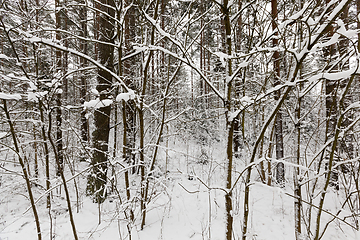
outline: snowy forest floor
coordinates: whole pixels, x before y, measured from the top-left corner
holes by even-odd
[[[186,239],[199,240],[209,239],[216,240],[224,240],[225,232],[225,217],[224,194],[222,190],[209,190],[201,181],[209,186],[221,188],[224,184],[222,165],[213,159],[222,159],[221,147],[217,147],[216,151],[212,152],[208,164],[189,163],[190,159],[179,153],[187,150],[183,148],[168,152],[168,167],[167,174],[159,177],[154,185],[153,200],[148,206],[148,213],[145,228],[140,231],[140,220],[139,211],[135,212],[135,220],[131,227],[132,240],[182,240]],[[284,189],[266,186],[259,182],[255,182],[251,187],[250,222],[248,239],[265,240],[286,240],[295,239],[294,230],[294,199],[285,193],[293,194],[292,186],[287,185]],[[128,239],[128,222],[124,219],[122,207],[114,196],[110,196],[101,206],[101,221],[99,225],[99,210],[98,205],[85,195],[86,176],[78,177],[79,202],[77,207],[76,194],[73,185],[70,185],[74,216],[79,239]],[[19,167],[13,164],[7,163],[4,167],[11,171],[1,170],[0,203],[0,240],[13,240],[36,239],[36,230],[23,178],[13,172],[19,172]],[[53,190],[51,214],[52,218],[52,239],[64,240],[73,238],[70,222],[63,191],[59,195],[59,188]],[[360,239],[360,235],[349,227],[335,220],[329,226],[322,239],[329,240],[345,240]],[[243,215],[243,183],[239,183],[233,197],[234,239],[241,239],[241,234]],[[40,216],[43,239],[49,239],[50,225],[49,211],[46,207],[46,196],[37,203]],[[335,214],[340,207],[337,203],[337,193],[333,191],[328,194],[325,208]],[[46,190],[38,186],[34,186],[33,190],[37,198]],[[323,227],[331,217],[323,213]],[[194,155],[201,158],[201,151],[198,147]],[[86,163],[81,163],[79,169],[86,169]],[[52,186],[60,182],[54,178]],[[188,175],[187,172],[195,175],[201,179]]]

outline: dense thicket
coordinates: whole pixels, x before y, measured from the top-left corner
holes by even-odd
[[[161,185],[175,170],[187,175],[192,179],[197,179],[211,191],[222,191],[225,201],[225,240],[235,239],[234,207],[235,195],[241,197],[241,239],[249,239],[250,215],[253,210],[249,201],[253,184],[257,183],[284,189],[294,199],[295,239],[320,239],[333,221],[358,229],[358,217],[360,209],[358,126],[359,91],[359,3],[351,0],[299,1],[196,0],[192,1],[162,0],[147,1],[127,0],[76,1],[66,0],[47,1],[41,0],[4,1],[0,2],[0,60],[1,64],[0,79],[1,118],[0,127],[0,174],[11,173],[21,174],[25,182],[38,233],[38,240],[42,238],[41,221],[36,210],[45,206],[35,203],[36,198],[46,197],[51,225],[55,191],[60,194],[64,191],[74,238],[77,239],[76,222],[73,217],[74,200],[79,211],[81,193],[85,192],[99,206],[99,222],[102,203],[108,199],[119,203],[118,214],[125,218],[130,240],[132,227],[138,223],[144,229],[149,204],[162,189]],[[168,156],[169,149],[177,150],[171,141],[194,145],[198,148],[195,155],[186,157],[186,172],[171,165]],[[196,166],[209,166],[214,163],[220,166],[216,171],[223,176],[221,187],[209,185],[195,171]],[[339,217],[341,211],[335,212],[325,209],[327,194],[332,191],[337,192],[340,205],[348,215]],[[215,160],[209,156],[213,148],[221,148],[223,158]],[[14,169],[7,168],[11,161],[20,164]],[[74,194],[69,194],[69,188],[74,189]]]

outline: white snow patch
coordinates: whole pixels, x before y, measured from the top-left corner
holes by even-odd
[[[238,110],[234,112],[230,112],[229,115],[229,121],[233,121],[241,111],[242,110]]]
[[[7,134],[7,132],[0,132],[0,138],[2,138],[6,136]]]
[[[99,93],[97,89],[91,89],[91,91],[94,95],[99,96]]]
[[[336,80],[349,78],[353,73],[354,75],[355,70],[353,69],[348,69],[350,70],[334,73],[324,73],[323,77],[329,80]]]
[[[357,36],[357,35],[359,31],[360,30],[346,30],[344,22],[340,19],[338,19],[337,24],[341,27],[336,31],[340,34],[346,37],[351,39],[352,38],[356,36]]]
[[[0,99],[7,100],[21,100],[22,98],[20,94],[12,94],[4,93],[0,92]]]
[[[109,99],[100,100],[98,97],[97,99],[89,101],[90,102],[86,102],[84,103],[84,107],[85,109],[94,108],[94,109],[110,106],[113,102],[113,100]]]
[[[30,101],[37,102],[39,98],[41,98],[47,95],[48,93],[48,91],[44,91],[42,92],[28,92],[27,95],[28,101]]]
[[[37,89],[36,85],[31,81],[28,82],[29,86],[29,91],[33,90],[36,91]]]
[[[118,102],[122,101],[122,100],[126,101],[135,99],[136,96],[133,90],[129,90],[129,91],[125,93],[121,93],[117,95],[116,100]]]
[[[248,96],[245,96],[241,98],[240,101],[242,104],[243,105],[248,105],[254,103],[254,100],[252,99]]]
[[[7,60],[10,58],[4,54],[0,54],[0,59],[3,59]]]
[[[222,52],[215,52],[215,55],[218,56],[224,68],[225,66],[226,68],[226,64],[225,60],[230,59],[228,58],[232,58],[227,54]]]

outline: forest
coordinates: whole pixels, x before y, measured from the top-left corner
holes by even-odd
[[[315,240],[343,240],[360,239],[359,225],[360,207],[360,145],[357,140],[360,129],[360,1],[344,0],[55,0],[0,0],[0,240],[27,239],[47,239],[196,240],[270,240],[274,239]]]

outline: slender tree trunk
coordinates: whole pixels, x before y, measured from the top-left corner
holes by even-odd
[[[326,133],[325,142],[334,136],[337,117],[337,90],[339,86],[339,81],[325,79],[325,99],[326,117],[327,121],[326,124]],[[336,56],[336,51],[335,44],[332,44],[324,49],[324,56],[325,64],[328,64],[332,62]],[[337,169],[333,169],[329,174],[331,175],[330,180],[330,185],[337,189],[339,188],[338,181],[338,174]],[[334,26],[330,25],[327,36],[330,38],[334,35]],[[325,154],[326,160],[326,168],[328,168],[329,156],[328,154]],[[330,0],[326,0],[326,4],[330,2]],[[336,67],[332,69],[336,71]]]
[[[294,196],[296,197],[294,201],[294,214],[295,230],[295,234],[296,240],[301,240],[302,238],[301,234],[302,230],[301,226],[302,226],[301,216],[302,204],[302,193],[301,186],[299,183],[299,177],[301,173],[299,167],[295,167],[293,175],[294,183]],[[297,105],[295,111],[295,117],[296,139],[296,164],[300,167],[301,161],[301,118],[302,98],[300,95],[302,88],[302,83],[298,84],[297,99]],[[299,36],[299,46],[303,41],[302,28],[300,23],[297,28]],[[302,74],[302,64],[299,71],[299,77],[301,80]],[[298,4],[300,9],[302,9],[302,1],[300,0]]]
[[[37,144],[36,129],[34,125],[33,129],[34,143],[34,175],[35,173],[34,177],[37,179],[39,177],[39,173],[38,158],[38,149]]]
[[[278,160],[282,160],[284,156],[283,139],[282,113],[280,108],[275,119],[275,131],[276,153],[276,157]],[[276,50],[273,55],[274,80],[274,84],[275,86],[280,84],[280,56],[279,51]],[[285,181],[285,173],[284,164],[280,161],[276,166],[276,180],[278,184],[282,187],[284,187]],[[278,14],[277,5],[277,0],[271,0],[272,16],[272,28],[274,32],[277,28],[277,18]],[[278,47],[278,38],[277,40],[278,33],[276,32],[273,39],[273,47]],[[275,92],[274,100],[279,100],[281,94],[280,90]]]
[[[122,106],[123,128],[123,159],[125,159],[126,160],[128,155],[127,154],[128,150],[127,143],[127,127],[126,120],[127,122],[126,115],[126,105],[125,101],[123,101]],[[130,183],[129,176],[129,170],[126,170],[124,175],[125,181],[125,185],[126,191],[127,201],[130,201],[131,199]],[[133,211],[134,210],[130,209],[130,220],[132,221],[134,220],[134,216]]]
[[[81,112],[81,139],[85,145],[87,144],[89,139],[88,132],[88,121],[86,117],[86,111],[84,108]],[[81,37],[86,38],[87,38],[88,34],[87,27],[87,11],[86,6],[82,6],[79,12],[79,17],[81,21]],[[86,100],[87,86],[87,76],[84,72],[80,77],[80,102],[82,106]],[[83,54],[87,55],[88,53],[88,46],[87,41],[81,39],[80,44],[80,50]],[[83,68],[87,66],[87,60],[83,58],[80,58],[80,68]],[[81,5],[82,4],[86,4],[84,0],[80,0]]]
[[[301,240],[301,209],[302,205],[301,203],[302,199],[301,190],[301,186],[299,183],[299,179],[300,171],[299,167],[295,167],[294,170],[294,196],[296,197],[294,201],[294,208],[295,228],[295,232],[296,240]],[[300,166],[301,151],[300,146],[301,148],[301,125],[300,121],[301,113],[301,105],[302,101],[301,97],[298,97],[298,101],[295,115],[296,115],[296,148],[296,164]],[[300,85],[299,91],[301,91],[301,87]]]
[[[225,81],[225,95],[226,93],[224,104],[226,120],[227,142],[226,154],[227,156],[225,172],[226,170],[226,188],[228,191],[225,195],[226,217],[226,240],[231,240],[233,232],[232,193],[231,189],[232,187],[232,179],[233,157],[233,152],[234,130],[234,119],[230,119],[230,115],[232,107],[231,101],[232,83]],[[228,0],[223,0],[222,12],[223,16],[224,39],[223,38],[225,50],[224,50],[229,57],[232,53],[231,24],[230,15],[230,8],[228,5]],[[229,58],[227,61],[227,66],[226,73],[227,77],[225,79],[232,75],[232,60]]]
[[[62,91],[62,72],[63,68],[62,59],[62,52],[57,49],[56,52],[56,71],[55,75],[58,80],[59,87],[58,87],[56,95],[56,149],[57,149],[59,165],[57,165],[56,175],[60,177],[60,173],[63,169],[63,149],[62,128],[61,130],[62,122],[62,113],[61,108],[62,94],[61,89]],[[60,30],[62,28],[61,13],[59,9],[61,9],[60,0],[55,0],[55,6],[56,10],[55,14],[56,22],[56,29]],[[58,31],[56,31],[56,39],[59,43],[61,40],[61,33]]]
[[[176,76],[179,71],[180,67],[178,67],[175,72],[174,74],[168,83],[165,90],[164,95],[163,104],[161,109],[162,109],[161,121],[160,125],[159,134],[158,134],[154,150],[148,171],[151,173],[154,170],[158,152],[160,143],[166,123],[165,121],[166,113],[166,108],[168,100],[167,96],[170,90],[170,86],[174,81]],[[145,203],[149,201],[148,195],[149,191],[149,179],[150,181],[149,175],[145,178],[146,184],[144,190],[144,198],[146,202]],[[146,207],[143,212],[143,219],[142,217],[143,223],[141,224],[145,224],[146,212]]]
[[[241,142],[241,138],[244,137],[244,130],[243,126],[245,117],[245,112],[241,113],[241,117],[239,116],[235,119],[234,124],[234,154],[236,158],[240,158],[241,156],[242,145]],[[242,19],[241,15],[239,15],[237,20],[236,31],[235,51],[240,54],[241,48],[242,26]],[[242,78],[242,81],[236,81],[234,85],[236,95],[240,100],[240,98],[245,96],[245,73]],[[238,11],[240,11],[242,3],[241,0],[239,0],[238,3]]]
[[[143,74],[142,89],[140,99],[139,115],[140,135],[140,161],[141,167],[140,165],[141,171],[141,206],[142,218],[141,229],[143,229],[146,219],[146,211],[147,199],[146,197],[148,194],[147,180],[145,176],[145,172],[144,143],[144,139],[145,135],[144,130],[144,99],[146,92],[149,75],[149,69],[150,65],[153,55],[153,51],[150,51],[145,64]],[[153,25],[150,38],[150,44],[154,46],[155,38],[155,29]],[[153,19],[157,20],[158,16],[158,11],[159,1],[157,1],[155,7]],[[162,0],[161,7],[165,9],[164,0]],[[165,109],[162,110],[165,111]]]
[[[40,116],[40,120],[42,124],[41,128],[41,132],[44,146],[45,158],[45,165],[46,171],[45,169],[46,179],[46,190],[49,190],[50,188],[50,168],[49,155],[49,151],[46,134],[45,127],[44,107],[44,106],[41,100],[39,99],[39,105]],[[49,192],[47,196],[47,208],[50,208],[51,206],[51,193]]]
[[[58,167],[58,169],[62,169],[63,170],[59,171],[59,174],[62,180],[64,187],[65,194],[69,213],[70,221],[72,227],[73,235],[75,240],[78,240],[78,238],[75,223],[73,216],[72,208],[71,203],[70,195],[68,189],[67,184],[64,173],[63,168],[60,164],[59,157],[58,149],[56,145],[52,139],[51,134],[51,113],[48,114],[49,118],[48,137],[51,145],[52,145],[54,152],[56,163]]]
[[[114,106],[113,113],[114,117],[113,128],[113,153],[112,157],[114,161],[115,160],[117,155],[118,148],[117,146],[118,128],[118,106],[116,103]],[[111,164],[112,171],[111,174],[111,192],[113,193],[115,190],[117,181],[114,164]],[[115,98],[119,93],[118,87],[117,87],[115,87]]]
[[[125,146],[124,150],[126,150],[124,154],[125,160],[128,164],[133,165],[135,164],[135,156],[134,152],[135,148],[136,122],[136,103],[132,100],[123,103],[124,123],[124,139],[123,146]],[[135,32],[136,22],[135,13],[136,15],[135,6],[131,6],[128,10],[125,16],[124,37],[125,55],[133,51],[133,45],[136,41],[136,34]],[[137,57],[133,57],[129,59],[122,62],[122,72],[125,79],[125,83],[130,89],[135,90],[136,86],[136,81],[135,83],[136,76]],[[136,172],[135,166],[132,170],[132,174]]]
[[[270,159],[271,159],[273,154],[273,150],[274,144],[273,143],[275,127],[275,123],[274,126],[273,126],[270,134],[268,150],[267,157]],[[269,186],[273,185],[272,184],[273,176],[272,170],[271,161],[272,160],[268,160],[267,173],[268,173],[267,184]]]
[[[36,137],[36,128],[35,124],[33,128],[34,140],[34,152],[35,170],[35,178],[38,178],[39,174],[38,157],[38,149]],[[37,50],[37,46],[34,42],[33,46],[34,58],[35,76],[37,79],[39,76],[39,59]],[[36,11],[35,12],[35,19],[36,23],[39,23],[39,0],[35,0]],[[34,28],[37,29],[37,28],[38,27]]]
[[[341,130],[341,126],[343,123],[344,118],[344,114],[341,114],[337,120],[336,118],[335,127],[335,131],[333,137],[334,139],[332,143],[329,155],[328,169],[329,173],[331,173],[333,166],[336,162],[335,161],[335,153],[336,155],[337,146],[340,136],[339,136],[342,131]],[[316,226],[315,231],[314,240],[319,240],[320,236],[321,215],[322,215],[324,205],[325,201],[325,197],[327,193],[328,187],[331,186],[331,182],[333,178],[332,174],[327,174],[326,177],[325,184],[323,189],[321,192],[320,199],[317,216],[316,221]],[[340,106],[342,105],[345,99],[345,97],[356,75],[352,75],[347,83],[343,93],[342,96],[344,97],[340,99]]]
[[[122,143],[123,147],[122,150],[123,158],[126,162],[127,156],[127,131],[128,133],[127,127],[126,120],[127,122],[126,115],[126,103],[127,102],[123,101],[121,110],[122,110],[123,132],[123,139]],[[126,195],[127,201],[131,202],[131,194],[130,187],[129,172],[127,169],[124,174],[125,188]],[[122,60],[123,52],[122,47],[121,47],[119,48],[118,49],[118,67],[119,73],[118,71],[119,76],[123,76],[123,64]],[[120,45],[121,46],[123,46],[125,32],[122,27],[123,26],[117,25],[117,29],[118,37]],[[130,209],[129,212],[129,220],[132,221],[134,220],[134,214],[132,209]],[[120,18],[121,14],[119,11],[117,15],[118,17],[118,23],[120,22]],[[130,227],[128,224],[128,229],[130,229]],[[119,8],[121,10],[122,8],[123,7]],[[127,215],[126,211],[125,214]],[[130,203],[129,206],[131,206]],[[126,27],[126,22],[125,25]]]

